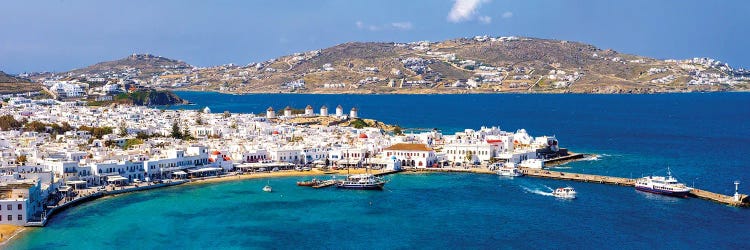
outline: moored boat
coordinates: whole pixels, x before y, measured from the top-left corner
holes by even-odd
[[[497,169],[496,173],[501,176],[512,177],[519,177],[525,175],[512,163],[507,163],[502,166],[498,168]]]
[[[667,172],[667,176],[649,176],[640,178],[636,180],[635,187],[636,190],[652,193],[664,195],[684,198],[688,196],[691,190],[691,188],[679,182],[671,175],[671,172],[668,168]]]
[[[321,181],[315,178],[311,179],[313,180],[305,181],[298,181],[297,184],[299,186],[314,186],[319,184],[322,183]]]
[[[344,180],[336,184],[336,188],[354,189],[375,190],[382,190],[386,182],[380,178],[375,176],[371,174],[357,174],[355,175],[350,175]]]

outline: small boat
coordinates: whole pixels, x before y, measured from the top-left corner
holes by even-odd
[[[269,183],[263,187],[262,190],[265,192],[272,192],[272,186],[271,188],[270,183]]]
[[[357,174],[348,176],[345,180],[338,182],[336,185],[337,188],[353,189],[374,190],[382,190],[386,182],[380,178],[375,176],[371,174]]]
[[[667,176],[649,176],[640,178],[636,180],[635,187],[636,190],[652,193],[670,196],[686,198],[689,194],[691,192],[691,188],[682,183],[678,182],[675,178],[671,176],[671,172],[668,167],[667,172]]]
[[[571,187],[567,187],[563,188],[558,188],[553,191],[553,196],[560,198],[569,199],[575,199],[576,197],[577,192]]]
[[[298,181],[297,184],[299,186],[314,186],[322,183],[321,181],[315,178],[311,179],[313,180],[305,181]]]
[[[512,163],[507,163],[502,166],[498,168],[497,169],[496,173],[501,176],[512,177],[519,177],[525,175]]]

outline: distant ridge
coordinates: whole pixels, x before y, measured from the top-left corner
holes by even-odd
[[[119,72],[131,70],[139,70],[141,73],[146,74],[162,72],[171,69],[182,69],[191,67],[190,65],[184,62],[159,56],[155,56],[150,54],[134,54],[118,60],[102,62],[80,69],[76,69],[69,72],[76,75],[85,74],[89,75],[102,74],[109,72]]]
[[[663,60],[621,53],[611,49],[601,49],[591,45],[577,42],[538,38],[478,36],[434,42],[425,41],[406,43],[378,42],[349,42],[323,49],[297,53],[261,62],[238,66],[231,64],[201,68],[192,67],[185,62],[147,54],[132,55],[119,60],[105,62],[63,73],[73,77],[90,76],[137,79],[157,87],[238,93],[449,93],[493,93],[498,92],[529,93],[642,93],[716,91],[744,91],[750,89],[750,72],[732,69],[729,65],[709,58],[699,58],[684,60]]]
[[[27,79],[12,75],[6,73],[0,70],[0,94],[19,93],[35,91],[40,91],[43,89],[40,85],[32,83],[29,79]]]

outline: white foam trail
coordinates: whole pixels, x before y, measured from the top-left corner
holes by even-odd
[[[544,185],[542,186],[546,187],[549,191],[554,191],[554,189],[548,186]]]
[[[587,157],[581,160],[586,161],[599,161],[600,159],[598,155],[592,155],[594,156]]]
[[[555,166],[550,168],[559,169],[572,169],[572,167],[568,166]]]
[[[536,189],[531,189],[524,186],[520,186],[527,192],[537,194],[545,196],[552,196],[554,195],[550,192],[546,192]]]

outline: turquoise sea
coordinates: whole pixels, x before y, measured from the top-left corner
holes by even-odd
[[[505,179],[489,175],[457,174],[399,174],[391,176],[385,191],[312,190],[295,186],[296,178],[270,179],[274,193],[260,192],[268,180],[250,180],[213,184],[182,186],[97,200],[57,214],[45,228],[30,230],[6,247],[13,249],[91,249],[154,248],[183,249],[277,248],[350,249],[519,248],[716,249],[750,249],[750,209],[734,208],[697,199],[680,199],[647,194],[625,187],[530,178]],[[556,135],[563,146],[573,151],[599,154],[597,159],[566,164],[558,170],[632,177],[651,174],[663,174],[668,165],[677,178],[689,185],[726,194],[734,193],[733,180],[741,180],[740,193],[750,193],[750,171],[746,168],[750,158],[750,93],[734,93],[631,95],[287,95],[280,94],[230,95],[213,93],[179,92],[180,96],[197,104],[172,108],[198,109],[208,105],[214,112],[263,112],[269,105],[278,110],[288,105],[299,108],[311,104],[317,110],[323,103],[331,109],[340,104],[347,110],[356,105],[361,116],[412,128],[437,128],[448,134],[466,128],[497,125],[506,130],[526,129],[533,135]],[[579,191],[579,198],[572,201],[561,200],[548,196],[549,188],[570,185]]]

